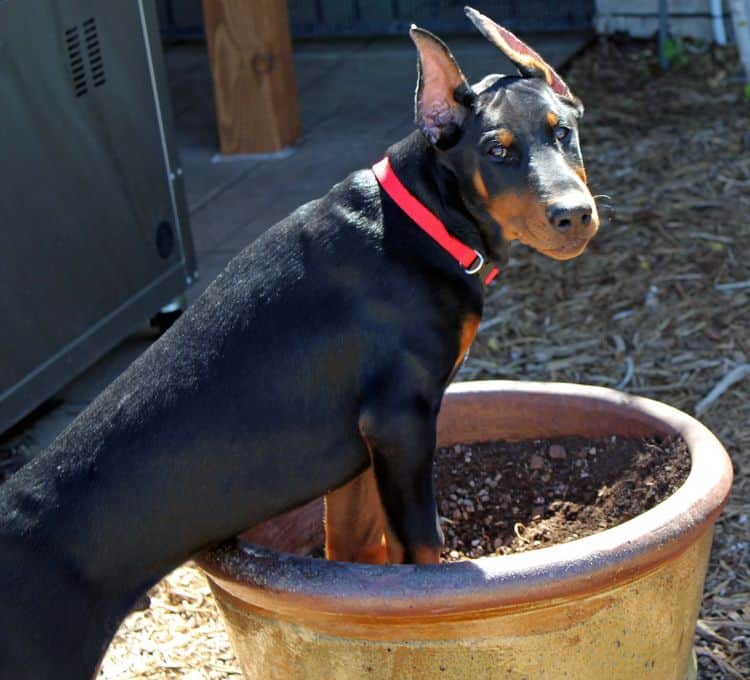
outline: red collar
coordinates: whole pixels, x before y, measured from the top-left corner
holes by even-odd
[[[381,187],[400,208],[405,213],[443,248],[457,260],[468,274],[478,274],[483,273],[485,261],[483,255],[465,244],[448,232],[444,224],[414,196],[407,189],[401,182],[391,167],[388,157],[385,157],[371,167]],[[484,278],[484,284],[490,284],[500,271],[497,267],[492,267]]]

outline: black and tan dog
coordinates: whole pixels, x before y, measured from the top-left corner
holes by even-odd
[[[443,541],[436,514],[432,476],[437,417],[443,393],[474,336],[482,313],[483,289],[510,241],[518,240],[556,259],[569,259],[581,253],[598,228],[597,210],[586,186],[577,130],[582,107],[551,67],[514,36],[471,9],[470,20],[516,64],[522,76],[489,76],[470,87],[444,43],[425,30],[411,28],[420,59],[415,118],[420,129],[392,147],[376,169],[355,172],[323,197],[301,207],[238,255],[178,322],[90,405],[47,451],[12,477],[0,490],[0,678],[91,678],[118,624],[139,597],[163,575],[199,551],[250,526],[333,490],[328,503],[329,557],[381,561],[436,562]]]

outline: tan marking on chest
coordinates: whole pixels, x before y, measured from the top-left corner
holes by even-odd
[[[458,369],[475,337],[477,333],[480,320],[478,315],[471,314],[464,319],[462,324],[459,345],[459,351],[457,359],[454,365],[454,372]]]

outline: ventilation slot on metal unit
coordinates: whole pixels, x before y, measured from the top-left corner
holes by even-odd
[[[81,26],[73,26],[65,31],[65,40],[68,52],[69,64],[75,96],[80,97],[87,93],[90,86],[98,87],[106,83],[106,79],[99,37],[95,19],[93,17],[84,21]],[[85,58],[88,62],[88,76],[86,70]]]
[[[74,90],[77,97],[84,95],[88,91],[85,70],[81,48],[78,27],[78,26],[65,30],[65,40],[68,51],[69,61]]]
[[[83,26],[91,76],[94,86],[98,87],[104,84],[106,80],[95,19],[92,17],[83,22]]]

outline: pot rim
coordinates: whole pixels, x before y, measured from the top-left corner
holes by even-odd
[[[239,599],[268,610],[298,610],[371,619],[375,617],[451,617],[522,605],[533,607],[552,600],[571,599],[632,580],[680,554],[711,528],[727,500],[732,482],[732,464],[722,444],[704,425],[682,411],[658,401],[630,395],[607,388],[584,385],[492,380],[455,383],[446,391],[446,401],[526,396],[534,398],[563,397],[594,406],[600,404],[640,419],[655,432],[681,434],[691,454],[691,470],[682,487],[654,508],[614,527],[580,539],[532,551],[436,565],[363,565],[302,557],[232,540],[197,557],[196,562],[212,579]]]

